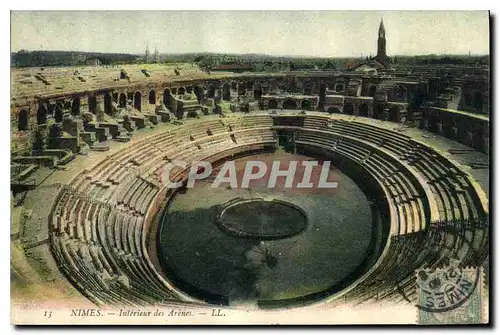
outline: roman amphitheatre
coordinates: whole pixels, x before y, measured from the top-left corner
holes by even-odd
[[[354,69],[343,71],[248,72],[206,71],[191,63],[29,68],[13,68],[11,96],[11,259],[12,301],[35,304],[50,300],[74,306],[90,303],[100,306],[168,306],[172,305],[274,308],[329,303],[384,301],[417,303],[415,270],[440,267],[452,252],[464,267],[478,267],[488,263],[489,187],[489,68],[477,66],[435,65],[406,67],[386,66],[385,49],[380,57]],[[333,190],[286,188],[280,182],[272,189],[266,188],[268,174],[246,188],[209,188],[210,178],[193,188],[171,189],[161,177],[163,167],[174,160],[211,162],[215,168],[233,159],[240,174],[245,161],[257,159],[261,161],[331,161],[330,176],[339,186]],[[172,181],[186,181],[190,165],[172,172]]]

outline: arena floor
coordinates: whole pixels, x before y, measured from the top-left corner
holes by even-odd
[[[47,209],[52,205],[61,184],[67,184],[79,173],[83,170],[98,164],[105,157],[125,148],[147,136],[161,133],[179,127],[171,123],[157,125],[154,129],[143,129],[135,133],[130,143],[123,143],[109,140],[109,152],[90,151],[80,155],[63,169],[46,173],[46,168],[39,169],[44,175],[41,183],[37,189],[27,193],[23,206],[30,211],[30,216],[24,218],[21,233],[20,243],[29,249],[26,258],[26,266],[15,268],[26,278],[33,278],[40,277],[39,281],[44,284],[44,288],[53,295],[66,297],[61,302],[69,301],[67,297],[72,297],[72,301],[77,298],[82,301],[87,302],[84,296],[70,284],[57,267],[49,249],[48,238]],[[489,156],[475,151],[459,143],[420,129],[404,127],[394,123],[366,118],[332,114],[331,118],[350,119],[397,131],[439,150],[444,157],[459,162],[464,170],[468,171],[477,180],[488,197],[489,193],[489,168],[473,169],[468,165],[472,162],[488,164]],[[215,195],[209,192],[205,198],[201,198],[189,192],[178,196],[172,204],[172,209],[194,207],[208,208],[208,201]],[[299,285],[279,292],[275,290],[266,296],[275,299],[303,296],[304,292],[314,292],[313,282],[320,279],[308,274],[311,284],[305,289]],[[35,289],[30,290],[26,287],[18,291],[19,297],[15,296],[13,300],[23,304],[27,301],[38,301],[39,295]],[[270,272],[277,273],[280,267],[285,266],[285,262],[280,259],[276,268],[271,271],[263,266],[253,271],[262,277]],[[209,115],[199,119],[187,119],[182,121],[186,124],[193,123],[202,123],[215,118],[220,118],[216,115]],[[253,294],[250,298],[245,298],[247,302],[259,299],[268,299],[264,294],[259,295]],[[308,237],[310,226],[304,233],[288,239],[291,240]],[[292,201],[305,202],[304,197],[295,196],[291,195]],[[462,154],[450,154],[449,149],[463,150]],[[286,111],[279,114],[295,115],[298,111]],[[43,271],[36,270],[42,262],[39,260],[47,260],[43,265]],[[319,283],[325,287],[335,284],[332,279],[329,283]],[[264,243],[285,243],[286,239]],[[217,195],[223,197],[223,191],[219,187]],[[312,115],[324,115],[324,113],[307,112]],[[189,199],[198,199],[204,200],[189,203]],[[234,113],[227,117],[238,117],[240,113]],[[186,258],[191,257],[190,261],[194,262],[194,256],[187,254]],[[306,271],[312,266],[307,259]],[[237,293],[232,299],[241,301]],[[230,199],[230,195],[219,202],[221,203]],[[258,112],[254,115],[267,114],[269,112]],[[243,243],[239,240],[235,245],[239,247]],[[297,273],[303,264],[297,264]],[[205,266],[201,260],[195,264]],[[168,273],[167,277],[172,281],[172,274]],[[309,245],[305,243],[301,243],[302,248]],[[186,199],[183,205],[178,200]],[[231,283],[227,283],[226,288],[231,287]],[[351,230],[344,229],[343,234]],[[242,292],[254,292],[249,289]],[[254,289],[247,283],[247,288]],[[202,296],[204,292],[195,294]],[[330,238],[326,243],[332,243]],[[332,264],[330,259],[326,264]],[[230,245],[226,248],[230,251]],[[273,248],[267,247],[273,252]],[[256,279],[251,283],[257,283]],[[156,257],[150,256],[152,260]],[[203,270],[198,273],[203,274]],[[298,294],[294,293],[296,289]]]
[[[212,178],[197,183],[194,188],[176,194],[162,220],[159,239],[159,257],[167,277],[188,294],[204,299],[213,295],[226,297],[231,305],[261,301],[283,300],[292,301],[302,300],[327,292],[331,294],[341,289],[357,278],[366,268],[367,262],[374,261],[365,255],[375,255],[377,250],[367,250],[381,247],[380,224],[376,209],[371,206],[366,196],[354,181],[335,167],[331,166],[328,181],[338,181],[337,189],[313,189],[284,188],[284,177],[278,178],[278,184],[272,190],[267,187],[269,173],[262,178],[251,182],[248,189],[232,189],[223,184],[218,188],[211,188]],[[248,199],[257,198],[285,201],[300,208],[307,216],[307,227],[296,235],[287,238],[268,240],[235,236],[219,228],[217,218],[226,202],[236,198]],[[235,160],[239,181],[244,169],[244,163],[249,160],[263,160],[270,169],[273,159],[283,163],[292,160],[302,161],[316,158],[278,151],[239,158]],[[302,178],[300,168],[295,180],[299,182]],[[321,170],[313,170],[313,181]],[[249,218],[241,217],[242,226]]]

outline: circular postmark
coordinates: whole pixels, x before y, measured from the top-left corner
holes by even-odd
[[[465,303],[472,295],[475,291],[480,278],[480,268],[463,268],[455,263],[444,268],[432,269],[422,269],[417,272],[416,277],[418,301],[416,306],[420,309],[432,313],[449,311],[459,307]]]

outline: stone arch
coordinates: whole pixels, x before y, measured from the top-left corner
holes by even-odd
[[[71,107],[72,114],[77,115],[81,114],[80,113],[80,99],[81,98],[77,97],[73,99]]]
[[[396,85],[394,88],[394,92],[395,98],[397,101],[406,101],[407,99],[407,88],[404,86],[400,85]]]
[[[170,89],[165,89],[163,95],[163,104],[168,107],[171,103],[173,98],[172,98]]]
[[[297,109],[297,102],[295,100],[291,99],[286,99],[283,101],[282,108],[285,109]]]
[[[186,89],[183,87],[179,87],[177,90],[177,94],[180,95],[184,95],[186,93]]]
[[[303,94],[306,95],[311,95],[312,93],[312,84],[309,82],[305,82],[303,86]]]
[[[319,107],[322,108],[323,108],[326,98],[326,93],[327,87],[326,83],[321,83],[319,87]]]
[[[125,93],[121,93],[119,96],[119,101],[118,103],[119,107],[124,108],[126,107],[127,103],[127,97]]]
[[[398,122],[399,120],[399,107],[395,106],[394,106],[389,109],[388,121],[394,122]]]
[[[222,99],[225,101],[230,101],[231,94],[230,91],[230,85],[227,83],[225,83],[222,88]]]
[[[246,87],[244,83],[240,83],[239,85],[238,83],[238,89],[237,91],[239,96],[241,95],[245,95],[246,93]]]
[[[275,80],[274,80],[269,83],[269,92],[272,94],[278,94],[280,90],[278,82]]]
[[[385,108],[381,105],[377,105],[379,104],[375,105],[373,109],[372,118],[377,119],[383,117],[383,108]]]
[[[18,114],[18,131],[27,131],[29,126],[29,111],[22,109]]]
[[[335,83],[334,87],[334,91],[336,92],[340,92],[344,90],[344,83],[342,83],[338,82],[340,83]]]
[[[105,93],[107,94],[104,94],[104,113],[111,115],[113,112],[113,99],[109,93]]]
[[[95,96],[89,96],[88,101],[88,108],[90,113],[94,113],[95,114],[97,110],[97,100]]]
[[[312,110],[312,102],[309,100],[303,100],[301,103],[301,109],[308,110]]]
[[[118,104],[119,94],[116,92],[112,94],[112,101]]]
[[[193,93],[193,87],[191,86],[187,86],[186,89],[186,93],[190,93],[189,94]]]
[[[368,92],[368,96],[373,97],[375,96],[376,90],[376,85],[370,85]]]
[[[111,115],[112,113],[112,106],[113,100],[112,96],[108,93],[105,93],[104,98],[104,110],[105,114]]]
[[[215,88],[213,84],[209,84],[211,85],[208,85],[207,92],[207,97],[210,98],[214,98],[215,94]]]
[[[148,100],[149,104],[156,104],[156,92],[155,90],[151,90],[148,95]]]
[[[178,91],[178,88],[177,87],[173,87],[171,90],[171,94],[173,95],[177,95]]]
[[[253,95],[255,100],[260,100],[262,95],[262,88],[260,84],[261,83],[254,83],[253,86]]]
[[[54,115],[55,105],[56,104],[51,104],[49,103],[47,107],[48,107],[48,115],[52,116]]]
[[[196,85],[193,90],[195,95],[196,95],[198,102],[201,103],[204,99],[204,89],[200,85]]]
[[[275,99],[269,99],[267,104],[267,108],[270,109],[277,109],[278,107],[278,101]]]
[[[134,108],[140,111],[142,107],[142,97],[140,92],[136,92],[134,95]]]
[[[37,110],[37,124],[45,124],[47,121],[47,111],[44,105],[43,104],[39,104],[39,106]]]
[[[354,114],[354,108],[352,104],[350,103],[345,103],[343,107],[343,114],[352,115]]]
[[[368,117],[369,115],[369,108],[367,104],[365,103],[361,103],[363,104],[360,104],[358,109],[359,111],[359,116],[364,117]]]
[[[64,116],[63,106],[59,104],[56,104],[55,111],[55,116],[54,114],[55,120],[57,123],[63,122]]]

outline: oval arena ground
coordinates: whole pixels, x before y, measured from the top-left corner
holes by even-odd
[[[476,166],[487,165],[487,118],[463,112],[431,108],[417,118],[408,105],[412,99],[407,95],[391,105],[392,90],[400,91],[405,81],[366,78],[358,96],[328,93],[328,81],[340,82],[340,78],[308,78],[303,97],[263,91],[265,80],[227,74],[230,80],[204,78],[197,81],[191,78],[158,89],[141,82],[138,98],[131,95],[132,106],[127,104],[127,85],[108,91],[87,90],[65,107],[70,97],[61,97],[63,114],[57,117],[58,98],[24,104],[18,93],[15,126],[28,109],[34,111],[31,124],[61,124],[60,148],[34,158],[25,154],[14,160],[21,165],[45,159],[54,163],[51,169],[43,166],[31,173],[37,187],[29,188],[20,206],[31,210],[19,223],[20,253],[14,252],[17,284],[21,286],[31,282],[46,287],[49,293],[75,302],[89,300],[98,305],[164,305],[173,304],[247,306],[265,308],[345,301],[362,302],[371,300],[416,301],[415,269],[438,267],[450,248],[459,248],[462,266],[481,266],[488,254],[488,173]],[[169,189],[161,176],[163,167],[172,160],[209,161],[216,167],[228,160],[234,160],[240,174],[243,162],[254,159],[266,162],[314,159],[331,161],[330,175],[339,187],[333,190],[284,188],[280,183],[273,189],[266,188],[268,175],[246,189],[225,187],[209,188],[210,178],[189,189]],[[257,105],[239,105],[230,95],[242,95],[248,91]],[[173,181],[186,181],[189,168],[175,170]],[[387,101],[382,108],[376,97],[367,95],[374,89],[384,93]],[[463,136],[463,124],[470,124],[470,135]],[[116,113],[122,108],[129,108],[128,118]],[[197,98],[184,100],[184,95],[196,92]],[[84,122],[85,131],[70,133]],[[19,130],[20,146],[27,130]],[[76,156],[85,142],[89,149]],[[443,226],[456,228],[443,235]],[[347,87],[352,79],[341,78]],[[245,213],[257,213],[252,220]],[[96,120],[100,114],[105,113],[104,120]],[[42,264],[37,268],[31,258]],[[51,73],[59,81],[62,75]]]

